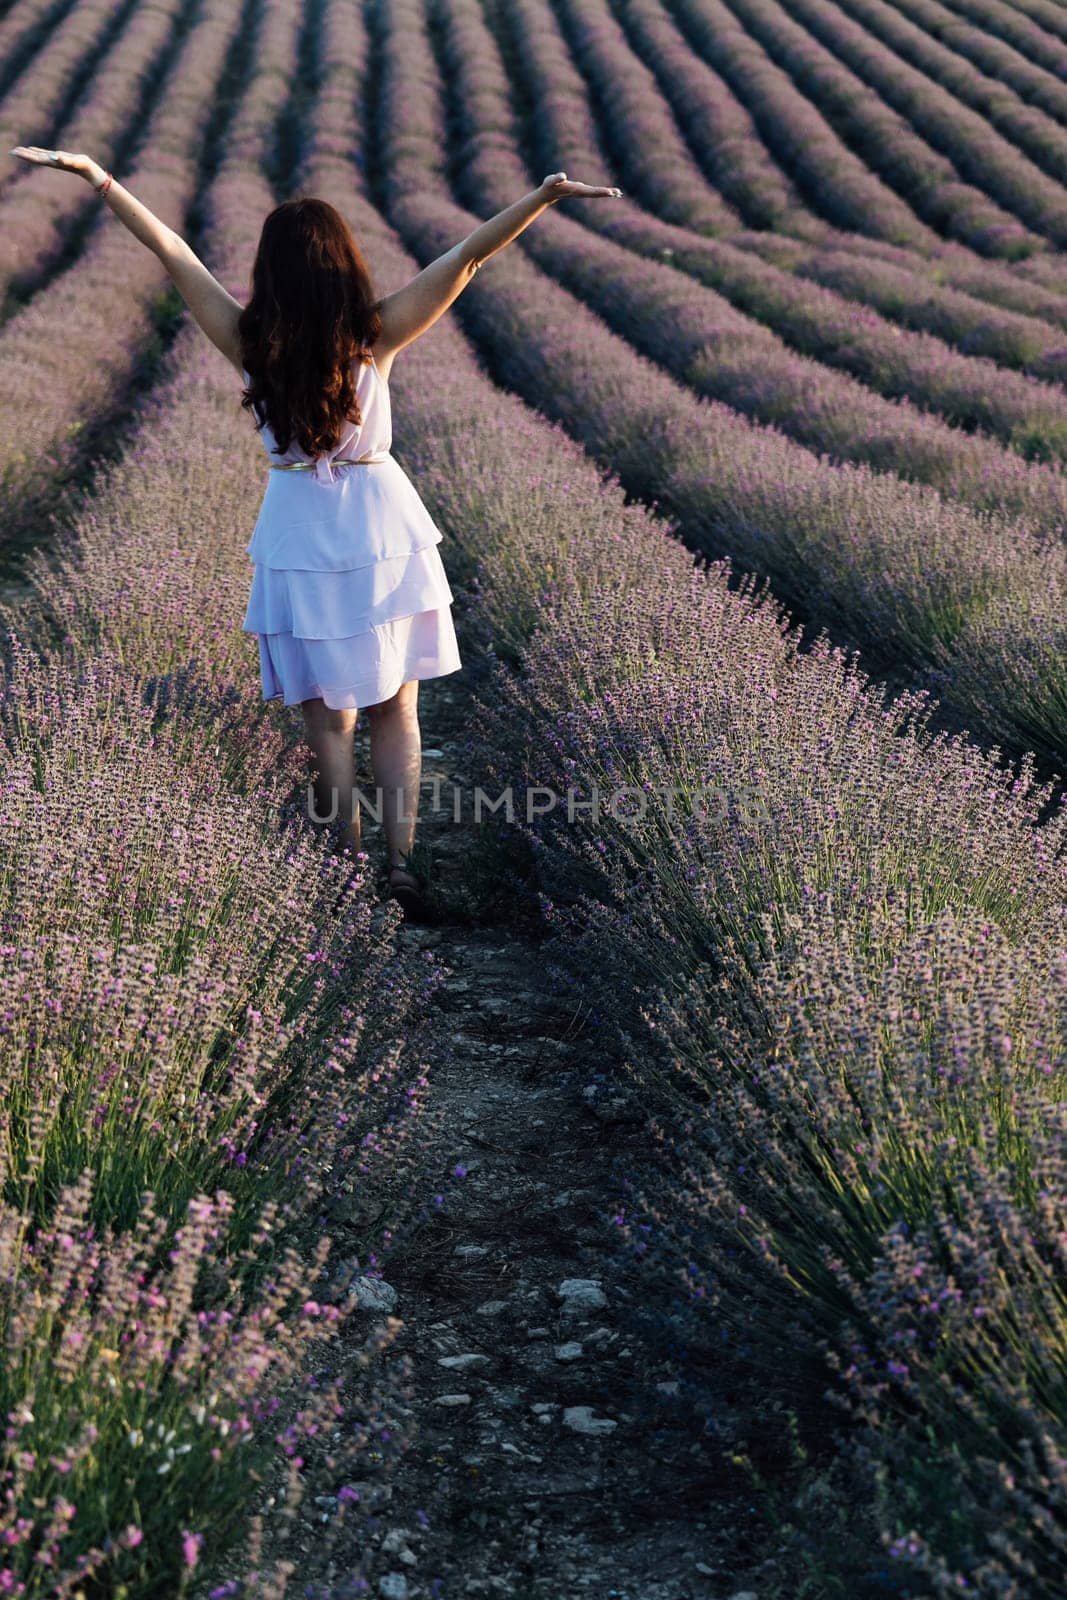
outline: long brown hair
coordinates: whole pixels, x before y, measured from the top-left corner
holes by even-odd
[[[349,421],[362,421],[355,387],[354,362],[369,350],[381,330],[380,307],[366,262],[345,218],[335,207],[321,199],[306,197],[280,203],[264,220],[253,268],[251,297],[237,320],[242,362],[252,382],[242,391],[241,406],[251,411],[258,427],[267,421],[281,454],[295,442],[309,457],[335,450]]]

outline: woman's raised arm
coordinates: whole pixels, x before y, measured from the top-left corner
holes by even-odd
[[[481,264],[510,242],[551,205],[561,199],[619,197],[620,189],[570,181],[562,171],[547,176],[539,187],[483,223],[459,243],[429,264],[404,287],[384,298],[381,308],[382,330],[375,347],[376,360],[386,359],[430,328],[470,282]]]
[[[159,257],[200,327],[243,377],[236,326],[242,307],[217,280],[184,239],[113,178],[107,184],[108,174],[88,155],[18,145],[10,153],[34,164],[71,172],[89,182],[98,191],[103,190],[102,199],[132,234]]]

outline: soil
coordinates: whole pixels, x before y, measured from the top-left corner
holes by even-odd
[[[479,1595],[548,1600],[585,1594],[609,1600],[676,1600],[767,1595],[766,1541],[739,1474],[719,1471],[677,1399],[676,1374],[656,1363],[627,1328],[627,1310],[643,1287],[610,1244],[617,1157],[642,1136],[642,1118],[622,1092],[606,1091],[602,1046],[591,1038],[580,1003],[560,992],[545,969],[543,933],[477,865],[486,855],[473,821],[451,819],[455,770],[469,700],[458,678],[425,682],[420,692],[424,779],[442,777],[442,810],[431,811],[425,786],[414,865],[425,873],[441,923],[400,928],[396,939],[412,949],[431,949],[447,975],[437,1000],[447,1050],[432,1072],[439,1129],[421,1182],[445,1198],[381,1265],[402,1325],[390,1350],[410,1362],[409,1446],[377,1482],[358,1486],[375,1511],[352,1545],[320,1557],[312,1530],[332,1519],[329,1496],[305,1509],[304,1558],[293,1589],[333,1597],[366,1592],[390,1600],[442,1600]],[[382,855],[378,829],[364,825],[367,849]],[[365,1337],[367,1320],[358,1314],[350,1337]],[[560,1295],[568,1279],[596,1286]]]

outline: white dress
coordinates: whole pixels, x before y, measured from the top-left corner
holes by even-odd
[[[251,590],[242,630],[258,636],[263,700],[282,697],[285,706],[320,697],[331,708],[356,708],[388,700],[405,681],[445,676],[461,666],[451,612],[453,597],[437,547],[443,537],[404,470],[391,454],[392,425],[389,387],[372,359],[357,363],[356,386],[362,422],[348,424],[335,451],[312,459],[295,446],[280,455],[268,422],[259,429],[271,461],[314,461],[314,471],[271,471],[247,552],[254,564]],[[358,458],[371,456],[370,464],[332,465],[334,457]]]

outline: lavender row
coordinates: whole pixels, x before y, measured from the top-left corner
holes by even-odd
[[[403,448],[456,551],[478,568],[477,603],[498,660],[471,720],[489,777],[608,792],[622,780],[653,795],[659,782],[718,782],[732,800],[729,817],[666,823],[658,810],[636,829],[583,811],[538,831],[548,888],[578,879],[590,896],[558,916],[557,957],[588,982],[593,944],[610,1014],[626,1017],[635,1086],[660,1115],[663,1150],[676,1148],[695,1185],[717,1183],[715,1202],[646,1181],[643,1211],[619,1220],[638,1238],[648,1216],[655,1227],[638,1259],[682,1326],[693,1321],[713,1341],[742,1265],[767,1298],[750,1336],[772,1319],[850,1355],[849,1307],[871,1328],[864,1366],[833,1381],[870,1419],[858,1424],[860,1447],[885,1463],[903,1451],[913,1410],[923,1423],[952,1416],[934,1361],[913,1347],[910,1371],[878,1386],[879,1361],[899,1367],[898,1303],[872,1301],[879,1281],[868,1265],[899,1219],[935,1206],[938,1181],[967,1205],[1001,1160],[980,1129],[1020,1113],[1035,1182],[1057,1193],[1063,1148],[1042,1118],[1053,1102],[1041,1066],[1064,1005],[1060,910],[1066,890],[1064,815],[1042,830],[1037,821],[1051,793],[1011,779],[966,743],[930,740],[908,699],[889,709],[853,667],[825,647],[800,656],[766,598],[730,589],[726,568],[693,571],[683,549],[612,483],[601,483],[574,444],[484,381],[451,326],[444,323],[398,359],[392,380],[403,406]],[[1009,1343],[1012,1381],[1032,1359],[1031,1390],[1000,1393],[987,1367],[971,1402],[988,1453],[945,1472],[942,1502],[970,1516],[981,1561],[990,1556],[973,1499],[993,1486],[1016,1422],[1038,1398],[1044,1286],[1037,1269],[1059,1219],[1013,1212],[1032,1231],[1030,1249],[1004,1247],[1014,1272],[974,1325],[984,1343],[960,1342],[956,1360]],[[691,1034],[663,1007],[656,1019],[673,1025],[665,1047],[635,1019],[631,983],[645,994],[662,982],[664,955],[682,978],[713,944],[746,981],[715,987],[720,1032],[733,1028],[731,1055],[710,1054],[695,999]],[[875,1037],[914,1062],[887,1106],[854,1036],[856,988],[895,970],[906,1004],[878,1006]],[[756,1021],[778,1028],[786,1067],[773,1110],[783,1118],[760,1186],[769,1110],[757,1100]],[[810,1021],[834,1050],[793,1071],[792,969],[805,951],[796,991],[820,1001]],[[805,1273],[797,1256],[820,1231],[790,1224],[810,1207],[858,1270]],[[938,1159],[938,1116],[951,1112],[978,1142],[974,1163]],[[1028,1555],[1041,1538],[1019,1513],[1045,1492],[1034,1472],[1019,1474],[1009,1529]],[[366,206],[345,206],[376,263],[398,278],[394,252]],[[857,1181],[847,1194],[807,1163],[828,1132]],[[695,1291],[740,1241],[743,1251],[717,1301]],[[934,1304],[947,1274],[932,1250],[912,1280]],[[714,1163],[715,1147],[753,1125],[760,1137],[728,1166]],[[1001,1107],[1004,1038],[1010,1027],[1017,1051],[1011,1112]],[[838,1082],[863,1090],[862,1110],[877,1113],[864,1150],[850,1124],[861,1119]],[[700,1097],[663,1109],[657,1066]],[[921,1077],[925,1019],[939,1019],[929,1090]],[[752,1242],[769,1236],[788,1259],[752,1264]],[[745,794],[763,795],[771,815],[738,822]],[[889,1182],[863,1179],[881,1155]],[[386,79],[386,116],[404,86]],[[940,1087],[935,1066],[943,1052],[954,1065]],[[687,1260],[692,1297],[674,1287]],[[765,1013],[750,1005],[758,976]],[[399,135],[418,140],[408,116]],[[905,1530],[890,1509],[892,1538]],[[747,1124],[736,1113],[756,1101]]]
[[[729,241],[696,238],[628,205],[602,215],[580,214],[583,223],[654,261],[666,261],[719,291],[741,310],[774,328],[799,352],[845,370],[893,400],[909,400],[961,427],[989,430],[1033,460],[1054,460],[1065,452],[1064,401],[1061,389],[1006,375],[994,362],[1021,364],[1045,381],[1063,377],[1062,328],[1008,312],[991,315],[987,304],[931,286],[915,257],[898,251],[903,267],[873,259],[867,246],[838,234],[823,250],[768,234],[738,235]],[[573,66],[545,0],[516,0],[499,19],[516,83],[536,98],[538,113],[531,131],[542,165],[567,164],[596,172],[610,170]],[[856,300],[872,302],[887,316],[938,334],[938,342],[914,336],[856,311]],[[1061,305],[1055,298],[1032,288],[1028,295],[1053,314]],[[955,436],[953,452],[982,451],[981,443]],[[793,275],[825,283],[833,292],[825,296]],[[1008,479],[1020,482],[1018,463],[1006,463]],[[949,350],[942,340],[961,341],[968,354]],[[1003,276],[1003,269],[980,267],[981,272]],[[925,450],[914,458],[921,474]],[[985,349],[990,360],[975,360]]]
[[[644,109],[651,99],[650,72],[708,181],[721,192],[750,227],[778,231],[815,241],[832,239],[834,230],[810,210],[803,196],[771,157],[764,144],[756,121],[719,74],[686,43],[658,0],[622,8],[621,19],[629,30],[633,56],[624,48],[615,21],[608,23],[605,44],[621,67],[614,81],[623,83],[626,100]],[[619,138],[616,147],[621,155],[632,152],[636,171],[642,172],[643,144]],[[661,190],[649,185],[643,195],[651,209],[659,210]],[[673,188],[681,175],[672,170],[667,179]],[[660,120],[671,122],[661,111]]]
[[[1001,288],[964,268],[946,269],[944,282],[934,288],[907,263],[876,262],[839,249],[812,252],[802,245],[790,252],[793,273],[805,283],[827,287],[853,304],[867,305],[898,326],[890,331],[902,348],[910,352],[915,348],[907,332],[901,337],[901,329],[928,333],[949,347],[942,358],[947,368],[959,374],[954,383],[962,398],[946,400],[943,409],[958,416],[962,424],[982,426],[1009,438],[1014,428],[1021,434],[1018,400],[1013,417],[1010,398],[1001,414],[998,397],[984,407],[964,386],[966,373],[989,370],[982,360],[996,364],[995,384],[1016,397],[1020,391],[1012,375],[1002,369],[1014,367],[1044,381],[1062,384],[1067,377],[1062,345],[1067,308],[1063,296],[1026,285],[1025,299],[1033,304],[1033,310],[1012,307],[1013,296],[999,297]]]
[[[1067,322],[1067,295],[1058,256],[1038,256],[1008,265],[983,260],[959,244],[946,241],[932,257],[923,257],[907,249],[843,234],[834,241],[833,250],[903,269],[922,279],[935,300],[941,287],[960,291],[978,301],[1061,327]],[[787,267],[806,260],[815,253],[802,241],[752,232],[733,236],[731,243]],[[1003,358],[1007,363],[1024,364],[1025,360],[1013,354],[1009,347]],[[917,303],[909,308],[913,318],[921,315],[921,308]],[[981,334],[978,325],[971,334]]]
[[[163,3],[136,7],[127,26],[94,73],[85,99],[54,134],[59,148],[90,154],[108,168],[136,131],[142,119],[142,102],[146,86],[160,71],[174,45],[174,35],[188,9],[187,0],[167,0]],[[0,303],[12,287],[28,298],[40,278],[56,263],[72,230],[87,219],[99,202],[85,184],[70,179],[47,183],[38,169],[19,167],[0,197]],[[35,87],[43,92],[42,73],[34,71]]]
[[[44,509],[64,475],[79,465],[85,431],[94,429],[120,401],[153,336],[153,310],[167,282],[162,264],[101,207],[82,253],[69,268],[50,282],[47,294],[30,302],[0,330],[0,358],[7,376],[0,402],[0,515],[8,544],[40,530]],[[156,213],[180,228],[195,193],[203,139],[212,111],[212,96],[204,90],[219,83],[242,22],[244,0],[223,0],[188,33],[150,120],[135,167],[126,177]],[[38,182],[75,183],[83,180],[39,172]]]
[[[730,553],[742,566],[773,575],[784,601],[802,604],[807,615],[915,667],[935,666],[939,692],[961,712],[979,717],[981,732],[1062,760],[1063,628],[1059,596],[1067,579],[1063,544],[1045,545],[1022,522],[948,503],[935,492],[850,466],[834,467],[771,430],[754,427],[717,402],[699,402],[611,333],[578,302],[516,254],[494,263],[461,302],[461,313],[508,383],[569,428],[634,491],[661,504],[681,522],[687,540],[704,553]],[[476,220],[444,199],[436,172],[444,145],[440,91],[433,97],[427,39],[417,10],[408,0],[381,7],[385,71],[392,86],[380,134],[387,152],[393,219],[423,255],[435,252]]]
[[[1062,185],[1067,168],[1064,129],[1052,118],[1019,100],[1007,86],[987,80],[917,28],[874,0],[842,0],[841,7],[828,7],[819,0],[803,0],[799,9],[802,20],[839,58],[854,65],[859,73],[952,159],[958,170],[982,183],[1038,230],[1062,238],[1055,184]],[[1042,204],[1032,192],[1037,185]],[[1045,203],[1055,208],[1046,214]]]
[[[718,241],[690,239],[683,231],[641,216],[634,208],[611,208],[611,216],[592,237],[567,216],[525,237],[524,244],[544,269],[583,299],[621,335],[697,392],[781,429],[810,448],[928,484],[969,503],[1027,517],[1045,533],[1067,533],[1067,486],[1060,471],[1027,466],[1019,457],[902,404],[882,400],[851,379],[791,353],[767,328],[673,269],[676,257],[716,262],[736,301],[758,315],[767,299],[778,306],[778,321],[793,330],[815,322],[828,334],[832,300],[834,340],[859,362],[861,350],[871,362],[882,349],[906,366],[902,340],[873,317],[864,322],[833,297],[805,287]],[[510,195],[537,180],[516,154],[520,138],[511,113],[512,94],[496,45],[474,0],[432,0],[453,95],[452,120],[463,140],[456,163],[460,196],[474,207],[504,207]],[[1060,389],[1015,379],[1027,400],[1015,413],[1014,429],[1035,448],[1039,440],[1067,443],[1067,398]],[[560,162],[549,141],[557,123],[540,103],[541,75],[522,87],[537,99],[546,169]],[[641,238],[652,257],[656,240],[671,262],[638,259],[601,234]],[[567,157],[581,171],[607,170],[602,150],[576,151],[572,136]],[[988,365],[969,373],[972,395],[988,395],[991,374]],[[928,340],[912,339],[930,365],[949,354]],[[526,35],[521,59],[529,64],[539,46]],[[521,25],[525,7],[517,0],[510,15]],[[955,358],[956,369],[972,367],[965,358]]]
[[[39,1316],[3,1301],[10,1353],[5,1584],[32,1595],[85,1571],[136,1596],[183,1590],[240,1535],[266,1470],[288,1476],[287,1503],[297,1506],[314,1435],[336,1438],[330,1488],[363,1471],[359,1453],[394,1403],[373,1378],[359,1379],[356,1408],[330,1384],[305,1387],[327,1344],[357,1311],[343,1278],[324,1286],[322,1248],[309,1251],[326,1217],[373,1272],[378,1232],[348,1218],[405,1214],[426,1082],[420,1044],[411,1027],[436,985],[434,970],[397,960],[390,944],[396,913],[376,928],[367,871],[352,872],[293,810],[305,767],[299,744],[261,707],[255,665],[234,621],[247,576],[244,537],[255,510],[262,450],[237,402],[232,368],[187,324],[172,352],[172,382],[142,404],[141,427],[126,455],[81,511],[57,562],[35,558],[32,597],[11,615],[0,709],[6,871],[1,883],[7,1184],[21,1180],[28,1210],[0,1214],[11,1283],[39,1286]],[[256,170],[295,63],[296,16],[274,4],[256,41],[251,79],[211,203],[236,202],[234,220],[212,216],[220,270],[245,273],[269,194]],[[18,643],[23,629],[60,643],[44,661]],[[251,1555],[280,1593],[285,1565]],[[359,1496],[342,1491],[335,1532]],[[42,992],[55,998],[45,1022],[38,1007]],[[358,1332],[349,1357],[360,1369]]]
[[[749,652],[759,640],[772,662],[782,663],[782,637],[767,607],[762,615],[706,574],[693,574],[683,551],[615,490],[601,487],[574,447],[479,379],[452,328],[444,324],[399,359],[392,381],[404,399],[403,448],[419,472],[420,484],[464,555],[479,562],[479,595],[500,645],[520,649],[539,605],[547,602],[579,615],[590,605],[601,608],[580,627],[548,634],[554,672],[551,681],[566,684],[571,721],[587,727],[589,703],[576,689],[587,665],[604,664],[606,683],[594,676],[585,680],[613,724],[630,730],[648,689],[647,658],[659,659],[664,616],[704,704],[707,684],[722,682],[724,661],[751,664]],[[519,723],[517,749],[528,749],[531,735],[546,754],[559,739],[554,707],[544,707],[543,686],[509,679],[508,701]],[[1058,862],[1050,900],[1032,902],[1015,925],[1017,932],[1036,921],[1055,930],[1053,907],[1063,895],[1062,835],[1047,835],[1021,877],[1044,886],[1050,858]],[[314,186],[348,211],[378,265],[388,263],[398,282],[411,268],[397,263],[370,210],[354,201],[345,206],[344,177],[330,190],[324,165],[312,168]],[[881,837],[894,850],[907,838],[945,893],[952,894],[953,870],[936,849],[925,850],[925,821],[913,814],[905,821],[888,817]],[[941,771],[925,773],[933,816],[946,788],[962,800],[969,847],[982,823],[966,797],[974,780],[969,751],[955,785]],[[794,681],[794,703],[781,711],[782,725],[799,727],[811,685],[801,672]],[[1003,836],[983,860],[1001,863],[1031,849],[1025,824],[1009,846]],[[887,772],[895,773],[896,719],[870,719],[886,746]],[[808,783],[820,766],[784,757],[777,770]],[[734,640],[710,633],[721,604],[740,629]],[[804,811],[783,799],[778,816],[792,816],[798,845],[804,838]],[[705,679],[693,663],[692,640],[709,638]],[[668,722],[654,703],[641,719],[641,727],[660,731]],[[846,675],[844,722],[851,726],[856,713],[855,686]],[[913,803],[917,782],[889,780],[905,805]],[[959,817],[936,831],[937,844],[958,839]],[[983,908],[999,899],[979,868]],[[754,695],[750,728],[760,729],[764,702]],[[683,720],[675,739],[689,749],[693,723]],[[861,751],[857,773],[867,765],[869,750]],[[501,707],[494,691],[482,707]],[[695,610],[707,589],[707,609]],[[765,736],[772,746],[778,727]],[[869,797],[882,791],[862,786]]]
[[[819,110],[717,0],[710,0],[697,11],[696,18],[674,18],[687,24],[685,34],[700,54],[723,78],[752,116],[771,154],[816,212],[837,227],[930,252],[940,243],[936,231],[919,219],[908,204],[862,162]],[[632,103],[629,114],[636,115],[641,107]]]
[[[61,21],[63,15],[71,9],[73,0],[20,0],[16,5],[8,2],[0,19],[0,92],[6,93],[35,52],[39,50],[43,37]]]
[[[914,197],[915,208],[937,228],[965,241],[982,254],[1013,258],[1032,254],[1067,240],[1067,205],[1061,188],[978,118],[863,32],[804,0],[789,14],[773,0],[729,0],[732,11],[861,154],[897,190]],[[677,0],[684,13],[692,12],[691,0]],[[856,72],[839,56],[857,64]],[[819,40],[832,39],[832,48]]]
[[[1067,85],[1023,62],[1013,50],[962,24],[936,0],[903,0],[900,16],[885,5],[864,0],[847,0],[843,7],[904,58],[981,115],[1061,183],[1067,175],[1067,140],[1062,123],[1067,121]],[[976,60],[981,71],[964,57]],[[952,45],[940,42],[947,36]]]
[[[965,240],[978,250],[1002,239],[1013,256],[1028,236],[973,190],[964,190],[946,162],[938,162],[899,121],[875,110],[881,140],[893,136],[894,155],[922,177],[921,191],[910,184],[903,196],[895,192],[891,170],[877,177],[878,162],[866,162],[864,150],[854,151],[847,129],[839,128],[826,109],[796,81],[795,73],[746,29],[722,0],[702,0],[699,5],[677,0],[670,9],[685,37],[709,63],[722,73],[753,111],[771,144],[772,152],[820,211],[832,206],[831,216],[839,225],[927,253],[937,249],[941,231]]]
[[[0,102],[0,147],[5,151],[15,144],[37,144],[43,142],[87,63],[105,47],[111,35],[121,28],[140,0],[124,0],[117,10],[113,0],[79,0],[55,29],[49,32],[38,51]]]
[[[662,99],[649,69],[631,53],[617,49],[617,27],[608,11],[563,2],[561,9],[563,22],[578,63],[589,78],[601,119],[612,131],[613,144],[627,157],[639,200],[660,210],[667,220],[713,236],[726,236],[741,224],[738,213],[705,178]]]
[[[296,1249],[329,1215],[372,1195],[372,1216],[411,1180],[407,1118],[417,1116],[425,1088],[418,1058],[397,1047],[434,978],[397,965],[380,930],[371,929],[369,885],[307,831],[276,826],[298,765],[246,704],[239,716],[233,686],[186,668],[149,686],[121,658],[102,656],[46,665],[9,637],[0,712],[3,860],[0,893],[0,955],[5,1109],[0,1239],[8,1430],[0,1457],[4,1581],[10,1592],[52,1596],[55,1582],[91,1572],[138,1595],[177,1591],[186,1570],[234,1545],[263,1473],[298,1466],[312,1436],[349,1413],[329,1386],[299,1409],[288,1400],[341,1324],[342,1309],[320,1279],[325,1257]],[[372,1267],[376,1234],[348,1227],[345,1243]],[[248,789],[220,771],[241,758]],[[354,1467],[352,1439],[338,1457],[343,1473]],[[226,761],[203,759],[222,743]]]
[[[1053,8],[1045,7],[1040,21],[1030,20],[1020,8],[1011,6],[1003,0],[951,0],[952,10],[969,18],[984,31],[1008,42],[1018,51],[1051,73],[1067,78],[1067,51],[1053,36],[1059,20]],[[1067,33],[1060,36],[1067,42]]]
[[[1067,312],[1062,298],[1021,281],[1016,271],[976,260],[970,252],[946,242],[929,261],[911,251],[839,232],[834,234],[824,227],[824,247],[833,263],[842,251],[856,258],[856,288],[849,291],[850,298],[864,299],[862,273],[868,266],[877,273],[879,257],[921,278],[909,299],[916,322],[902,315],[899,320],[950,337],[943,321],[941,284],[956,284],[978,296],[1062,326]],[[984,340],[996,359],[1025,366],[1044,377],[1060,377],[1059,369],[1028,365],[1037,357],[1056,348],[1058,332],[1029,323],[1019,327],[1013,319],[989,319],[988,307],[957,301],[951,305],[953,335],[973,352],[982,350]],[[617,0],[617,8],[634,44],[655,70],[663,92],[680,112],[677,96],[689,47],[664,12],[661,0]],[[711,87],[693,91],[684,130],[703,162],[719,159],[715,147],[705,152],[706,129],[714,123],[719,100]],[[803,255],[816,257],[818,245],[792,246],[785,238],[763,231],[731,239],[782,265]],[[546,35],[555,30],[550,6],[540,3],[538,31]],[[804,230],[780,220],[778,229],[802,238]],[[894,316],[893,305],[881,306],[875,295],[868,301]],[[727,33],[716,33],[716,47],[722,50]],[[760,186],[757,180],[755,202],[760,205]],[[547,39],[537,45],[551,48]]]
[[[708,186],[680,135],[652,74],[628,47],[618,23],[600,0],[554,0],[545,9],[555,11],[574,58],[599,102],[603,122],[611,129],[612,155],[626,164],[629,183],[642,201],[669,221],[722,235],[729,231],[729,217],[713,228],[701,227],[692,196],[706,193]],[[813,108],[803,102],[796,109],[804,132],[793,148],[805,151],[805,161],[821,161],[832,166],[836,182],[835,206],[827,221],[933,249],[937,236],[922,229],[905,204],[886,188],[833,135]],[[809,178],[801,166],[791,174],[802,194],[808,195]],[[763,123],[762,105],[748,100],[758,126]],[[671,166],[657,159],[661,143],[672,159]],[[781,104],[783,85],[775,81],[775,104]],[[785,167],[777,150],[772,146],[770,152]],[[828,184],[820,193],[835,192]]]

